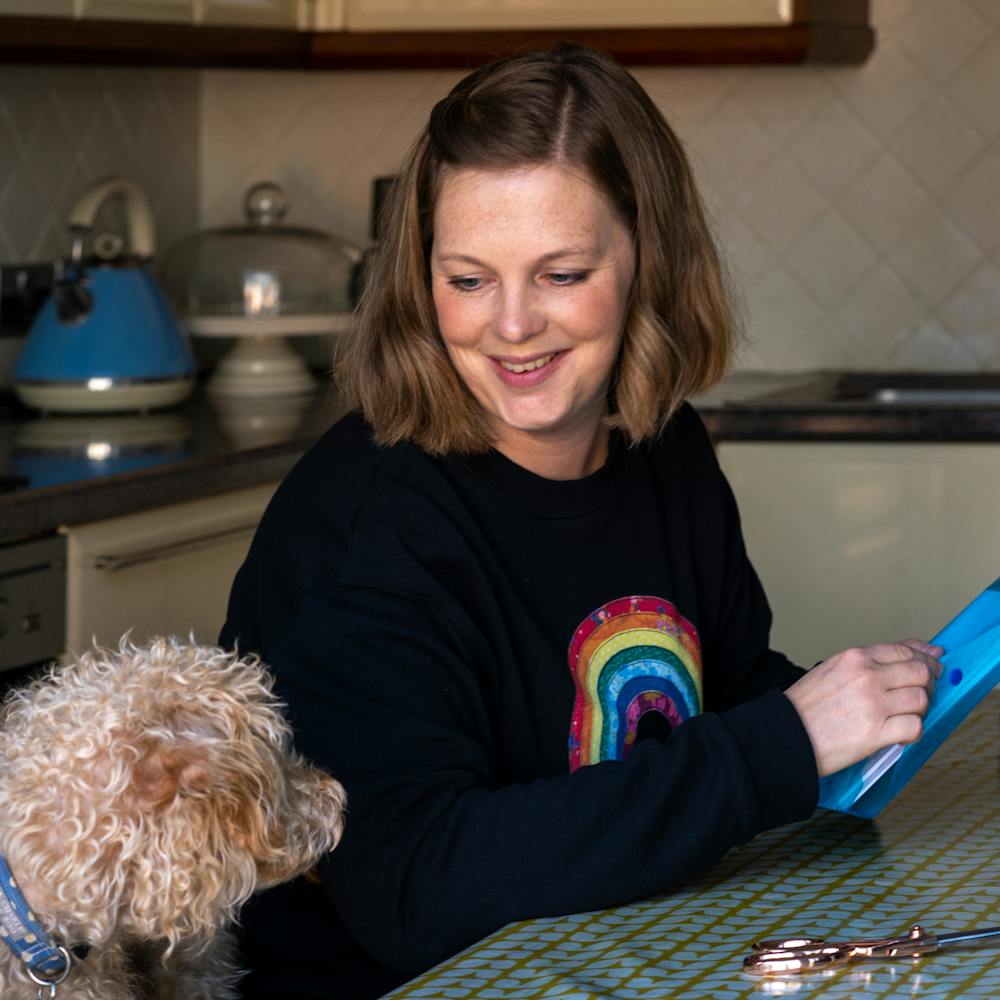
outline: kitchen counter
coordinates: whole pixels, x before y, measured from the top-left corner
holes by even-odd
[[[0,395],[0,544],[49,533],[62,524],[78,524],[231,491],[281,479],[301,454],[344,409],[328,389],[311,396],[269,400],[212,400],[200,391],[182,408],[142,415],[42,416],[23,410],[10,395]],[[936,376],[848,376],[823,372],[804,374],[736,373],[714,391],[693,400],[715,441],[1000,442],[1000,377],[994,375]],[[877,394],[888,387],[889,397]]]
[[[715,441],[924,442],[1000,442],[1000,374],[864,373],[815,372],[800,374],[734,373],[712,392],[693,400]]]
[[[281,399],[214,401],[199,390],[184,406],[148,414],[43,416],[24,410],[11,395],[0,395],[0,544],[50,533],[60,525],[79,524],[219,494],[281,479],[310,444],[344,411],[332,392],[320,389],[314,395]]]

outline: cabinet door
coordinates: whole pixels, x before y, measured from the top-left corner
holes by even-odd
[[[0,0],[0,15],[49,16],[58,16],[71,17],[75,13],[74,0]]]
[[[595,28],[714,25],[779,25],[791,22],[793,13],[792,0],[671,0],[573,0],[572,4],[564,0],[490,0],[345,0],[347,30],[452,30],[591,27]]]
[[[76,0],[79,17],[89,18],[164,22],[179,22],[192,23],[194,14],[194,0]]]
[[[262,26],[306,29],[310,27],[312,0],[197,0],[199,23],[240,26]]]
[[[89,645],[93,636],[102,644],[114,646],[128,629],[139,643],[158,635],[194,636],[201,643],[214,644],[224,621],[228,595],[236,571],[244,559],[257,524],[276,483],[65,529],[67,539],[67,647],[77,651]]]
[[[768,595],[774,615],[772,645],[806,666],[848,647],[909,638],[929,639],[1000,573],[1000,533],[996,526],[996,498],[1000,493],[1000,445],[971,444],[723,443],[718,448],[719,459],[739,503],[748,550]]]

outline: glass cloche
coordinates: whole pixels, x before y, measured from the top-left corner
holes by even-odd
[[[220,362],[208,386],[211,392],[233,395],[282,395],[312,390],[315,383],[298,354],[285,342],[284,337],[338,333],[349,325],[351,308],[350,291],[353,271],[361,257],[361,251],[350,243],[322,230],[284,224],[290,203],[280,185],[265,181],[250,188],[244,198],[246,225],[211,228],[182,240],[164,256],[160,271],[162,286],[192,336],[240,338]]]

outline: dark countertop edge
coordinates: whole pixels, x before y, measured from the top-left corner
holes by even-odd
[[[942,443],[1000,443],[1000,408],[968,408],[948,407],[898,408],[833,405],[770,406],[758,403],[734,406],[712,405],[697,407],[711,436],[717,443],[739,441],[771,442]]]
[[[61,526],[87,523],[173,504],[205,498],[282,479],[318,435],[301,434],[285,442],[211,458],[196,458],[161,466],[24,492],[0,495],[0,545],[51,533]],[[728,406],[725,402],[695,402],[713,442],[914,443],[1000,443],[1000,408],[895,408],[813,404],[770,406],[760,401]]]
[[[93,522],[168,505],[201,499],[280,480],[285,476],[313,440],[309,437],[210,459],[193,459],[137,471],[0,496],[0,544],[47,534],[62,526]]]

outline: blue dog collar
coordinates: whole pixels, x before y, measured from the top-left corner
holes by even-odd
[[[42,986],[61,982],[69,972],[71,959],[67,950],[56,943],[35,917],[18,887],[5,858],[0,855],[0,937],[17,957],[24,963],[31,978]]]

